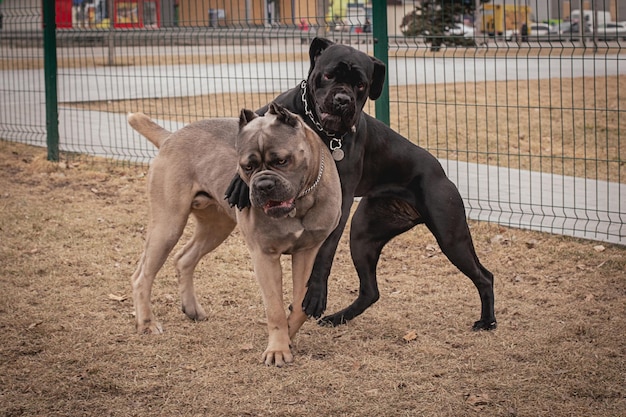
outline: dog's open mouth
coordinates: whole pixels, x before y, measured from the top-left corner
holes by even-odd
[[[288,200],[282,201],[277,201],[271,200],[267,201],[263,207],[264,212],[270,217],[279,218],[287,216],[295,207],[295,199],[293,198]]]

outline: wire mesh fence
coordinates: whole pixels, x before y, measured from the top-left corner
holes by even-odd
[[[59,146],[66,158],[87,153],[129,163],[147,163],[157,150],[127,127],[126,113],[142,111],[172,130],[197,119],[237,116],[241,108],[257,109],[305,78],[309,67],[308,45],[314,36],[323,36],[373,55],[380,25],[385,25],[387,46],[390,126],[437,157],[463,194],[469,217],[511,225],[626,244],[626,189],[624,173],[626,146],[619,138],[626,127],[624,88],[626,30],[621,23],[621,1],[591,2],[583,13],[560,2],[528,1],[496,1],[482,5],[477,12],[461,1],[387,1],[386,16],[374,16],[369,1],[339,1],[153,0],[55,0]],[[0,138],[45,147],[47,137],[42,5],[40,0],[4,0],[1,4],[0,65]],[[368,103],[365,111],[376,114],[374,103]]]

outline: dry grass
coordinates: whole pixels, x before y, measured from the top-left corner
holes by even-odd
[[[479,315],[478,295],[470,282],[450,265],[423,226],[394,239],[385,249],[379,266],[380,302],[342,328],[325,328],[306,322],[295,343],[295,364],[282,369],[263,366],[259,359],[267,341],[262,303],[243,242],[237,232],[197,269],[197,290],[211,318],[207,322],[193,323],[180,312],[175,274],[169,261],[157,280],[152,299],[167,332],[154,338],[134,334],[129,280],[141,252],[146,224],[145,167],[122,168],[98,163],[48,164],[44,150],[0,141],[0,290],[3,296],[0,302],[0,416],[143,416],[148,415],[275,416],[403,416],[623,416],[626,409],[626,344],[626,248],[610,245],[596,249],[598,243],[472,222],[471,226],[479,257],[496,276],[496,311],[500,326],[495,332],[470,332],[470,325]],[[330,282],[329,311],[334,311],[354,300],[357,283],[345,237],[339,247]]]

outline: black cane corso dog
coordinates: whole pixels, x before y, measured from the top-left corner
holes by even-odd
[[[479,292],[481,303],[481,317],[473,326],[473,330],[491,330],[497,327],[494,310],[493,275],[480,263],[475,251],[466,219],[463,201],[455,185],[449,180],[437,159],[421,147],[417,146],[384,124],[362,111],[368,98],[375,100],[380,96],[385,78],[385,66],[381,61],[346,45],[335,44],[327,39],[315,38],[310,45],[310,68],[307,80],[296,87],[278,96],[275,101],[303,118],[319,135],[332,152],[341,178],[342,198],[342,216],[339,224],[320,249],[308,285],[303,307],[307,315],[320,318],[326,307],[328,279],[336,249],[347,221],[355,195],[362,197],[352,220],[350,238],[351,255],[360,280],[359,297],[347,308],[322,318],[321,323],[339,325],[359,315],[379,298],[376,273],[377,264],[384,245],[394,237],[419,224],[425,224],[434,235],[443,252],[456,267],[472,280]],[[247,189],[236,176],[226,193],[230,203],[240,207],[247,204]],[[257,112],[263,115],[267,106]]]

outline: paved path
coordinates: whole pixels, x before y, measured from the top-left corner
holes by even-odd
[[[626,185],[621,184],[453,161],[442,160],[442,164],[463,195],[469,218],[491,221],[514,226],[622,244],[626,246]],[[59,71],[59,98],[62,103],[158,97],[180,97],[227,92],[272,92],[285,90],[295,85],[308,71],[308,62],[278,62],[274,63],[206,65],[176,65],[141,67],[101,67],[93,69],[63,69]],[[615,56],[603,56],[598,59],[587,57],[552,58],[548,57],[456,59],[450,58],[398,59],[390,61],[390,85],[400,85],[449,82],[469,82],[497,80],[606,76],[626,73],[626,66]],[[121,152],[115,157],[136,162],[149,162],[157,152],[152,145],[129,128],[124,115],[101,112],[80,111],[60,104],[60,129],[63,150],[110,156],[114,152]],[[0,79],[3,96],[0,101],[0,135],[8,139],[19,139],[19,135],[3,131],[2,125],[9,123],[26,126],[45,126],[44,100],[28,103],[26,112],[23,103],[33,99],[20,85],[5,85],[12,80],[29,80],[28,92],[44,90],[42,70],[23,71],[5,71]],[[171,131],[179,128],[180,124],[165,120],[160,122]]]
[[[445,170],[458,187],[464,199],[469,218],[494,222],[511,226],[615,243],[626,245],[626,184],[622,184],[582,178],[491,166],[448,160],[440,160]]]

